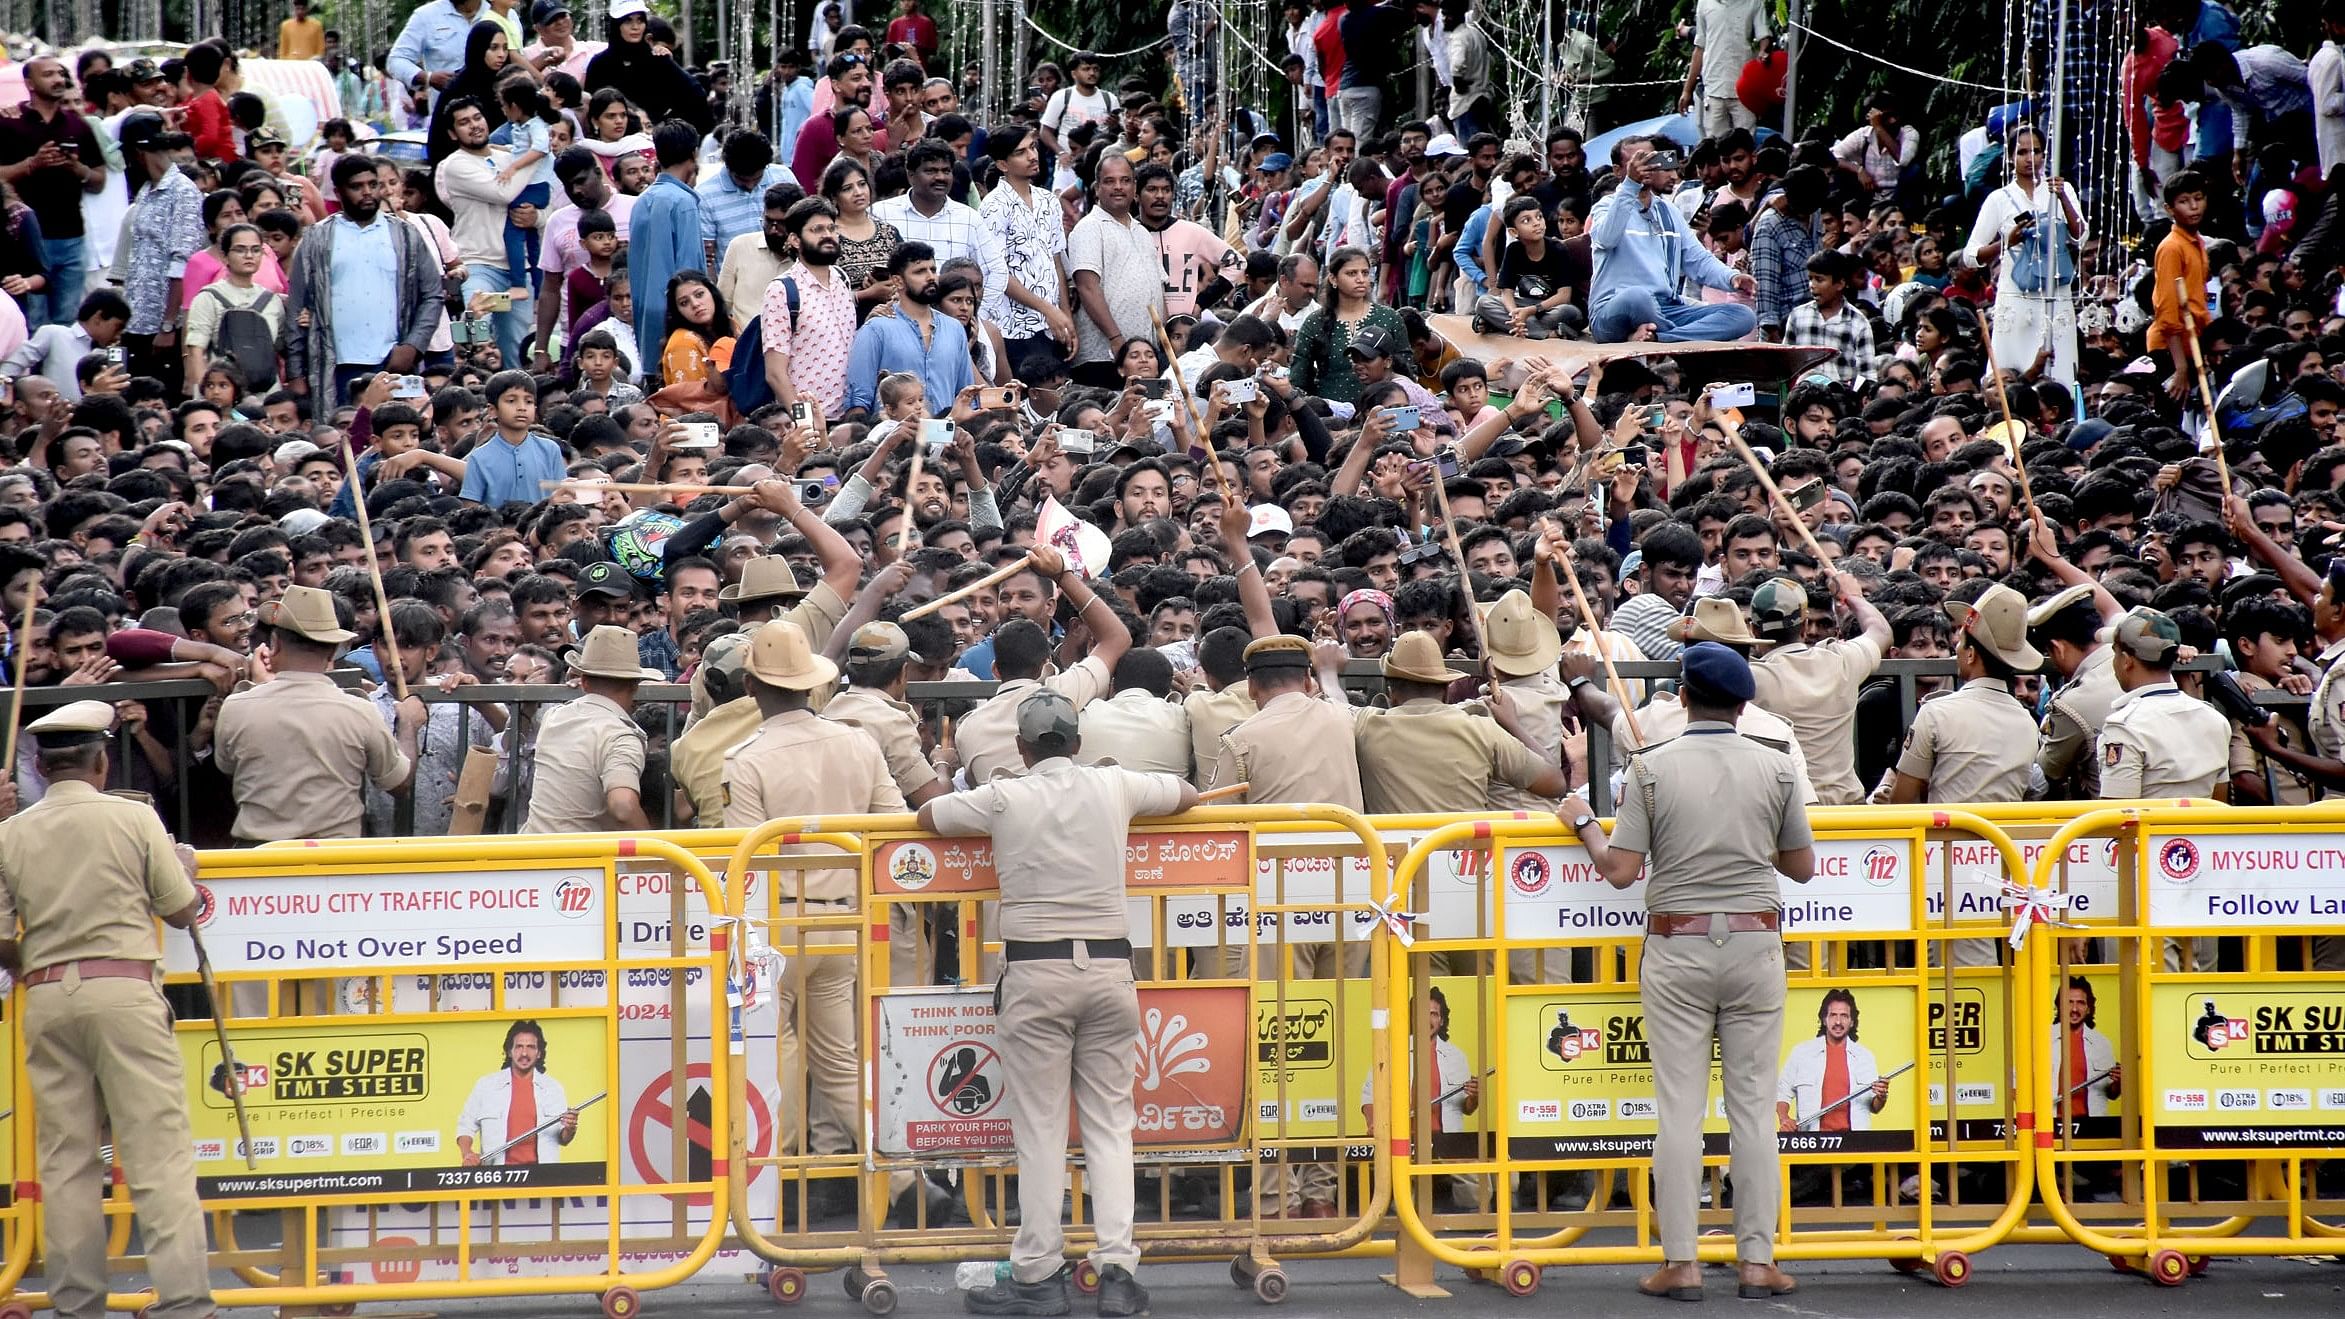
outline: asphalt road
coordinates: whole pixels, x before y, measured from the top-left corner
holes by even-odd
[[[2283,1259],[2216,1260],[2204,1276],[2172,1289],[2116,1273],[2098,1257],[2067,1246],[2014,1246],[1976,1256],[1974,1281],[1957,1291],[1899,1275],[1877,1261],[1800,1264],[1801,1291],[1772,1301],[1738,1301],[1725,1272],[1710,1271],[1710,1305],[1740,1315],[1812,1319],[1881,1319],[1885,1316],[1961,1316],[1965,1319],[2141,1319],[2170,1315],[2204,1319],[2251,1315],[2266,1319],[2345,1314],[2345,1262]],[[1536,1296],[1518,1299],[1445,1269],[1437,1276],[1452,1296],[1422,1301],[1402,1296],[1377,1280],[1385,1261],[1297,1261],[1285,1266],[1292,1289],[1282,1306],[1263,1307],[1231,1285],[1224,1264],[1147,1265],[1141,1272],[1157,1316],[1365,1319],[1384,1316],[1569,1315],[1573,1319],[1703,1313],[1635,1294],[1636,1268],[1550,1270]],[[727,1279],[644,1294],[643,1315],[709,1319],[776,1315],[782,1311],[748,1281]],[[599,1312],[591,1296],[556,1296],[514,1300],[361,1307],[359,1315],[428,1313],[482,1317],[593,1316]],[[949,1267],[891,1269],[900,1300],[897,1315],[911,1317],[963,1313]],[[865,1311],[843,1292],[839,1273],[811,1277],[808,1295],[792,1313],[812,1319],[859,1319]],[[1074,1316],[1091,1315],[1089,1297],[1075,1296]]]

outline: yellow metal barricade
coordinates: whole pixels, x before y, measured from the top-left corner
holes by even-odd
[[[2053,1114],[2065,1100],[2075,1110],[2037,1132],[2038,1177],[2046,1213],[2075,1242],[2169,1286],[2196,1275],[2211,1256],[2345,1253],[2345,1201],[2318,1197],[2314,1169],[2345,1156],[2345,842],[2345,808],[2133,807],[2095,811],[2070,822],[2051,842],[2059,850],[2078,842],[2111,847],[2118,864],[2120,905],[2114,919],[2030,942],[2031,971],[2046,991],[2069,997],[2078,1028],[2055,1031],[2052,1064],[2039,1070],[2034,1105]],[[2057,876],[2040,864],[2034,877],[2047,923],[2070,920]],[[2112,949],[2105,962],[2073,962],[2079,932]],[[2084,1072],[2087,1091],[2071,1099],[2070,1069]]]
[[[12,984],[0,1000],[0,1158],[6,1161],[0,1169],[0,1298],[11,1294],[27,1272],[37,1246],[40,1185],[35,1160],[34,1131],[24,1061],[24,1042],[21,1026],[25,996],[21,984]],[[0,1308],[0,1319],[8,1318]]]
[[[1336,807],[1203,808],[1174,819],[1135,822],[1126,853],[1143,1029],[1134,1144],[1142,1175],[1136,1233],[1149,1259],[1230,1257],[1234,1281],[1272,1302],[1286,1291],[1280,1258],[1348,1253],[1368,1243],[1388,1200],[1367,1105],[1347,1104],[1346,1085],[1373,1095],[1383,1061],[1371,1023],[1384,971],[1371,900],[1388,882],[1387,850],[1366,820]],[[806,1006],[851,958],[865,1044],[855,1078],[855,1148],[807,1152],[816,1123],[797,1122],[770,1157],[737,1150],[736,1232],[775,1265],[768,1286],[785,1303],[804,1296],[807,1270],[845,1269],[846,1290],[878,1314],[896,1303],[888,1264],[1006,1260],[1010,1238],[1004,1196],[1014,1157],[1001,1101],[1004,1062],[992,1046],[992,900],[998,896],[987,840],[919,834],[908,816],[777,820],[743,837],[728,867],[732,876],[772,876],[733,888],[752,962],[761,944],[782,955],[783,1010],[811,1026]],[[1278,1218],[1264,1179],[1327,1168],[1335,1199],[1330,1219]],[[804,904],[787,874],[844,866],[858,869],[860,906]],[[1299,948],[1333,925],[1367,974],[1295,977]],[[770,1167],[784,1178],[780,1221],[749,1211],[738,1188]],[[957,1176],[965,1226],[933,1212],[927,1188],[935,1176]],[[958,953],[938,967],[934,927],[951,929]],[[1071,1255],[1090,1244],[1081,1220],[1068,1232]],[[1079,1165],[1070,1179],[1074,1204],[1083,1205]],[[1078,1286],[1096,1286],[1086,1264],[1077,1268]],[[827,1184],[861,1191],[846,1203]]]
[[[225,1091],[230,1076],[209,1020],[179,1022],[195,1134],[199,1196],[221,1230],[213,1261],[248,1284],[219,1292],[220,1304],[345,1308],[364,1302],[591,1292],[620,1319],[639,1309],[639,1293],[689,1279],[722,1244],[731,1179],[730,1051],[691,1043],[725,1023],[725,893],[713,874],[673,841],[550,835],[526,840],[410,840],[316,844],[201,855],[198,922],[217,970],[252,1132],[250,1168]],[[534,1036],[543,1066],[530,1075],[535,1122],[526,1134],[489,1146],[521,1107],[482,1099]],[[284,1241],[272,1250],[236,1246],[232,1210],[279,1210]],[[174,930],[164,944],[171,983],[194,982],[192,946]],[[632,900],[622,890],[624,873],[668,875],[656,898]],[[631,937],[623,922],[663,914],[652,937]],[[136,1309],[145,1297],[116,1294],[108,1305]]]
[[[1396,870],[1394,901],[1421,914],[1386,990],[1394,1204],[1403,1243],[1395,1283],[1418,1294],[1436,1294],[1431,1266],[1442,1261],[1528,1294],[1551,1264],[1658,1262],[1647,1180],[1655,1109],[1634,963],[1643,925],[1643,893],[1609,889],[1562,826],[1550,818],[1453,823],[1421,836]],[[2032,1190],[2032,1155],[2013,1104],[2033,1066],[2018,1025],[2034,1020],[2028,979],[2001,965],[1991,946],[2008,929],[1994,896],[2018,871],[2011,842],[1994,823],[1960,810],[1846,808],[1812,810],[1819,862],[1814,883],[1786,887],[1787,1039],[1820,1034],[1828,1011],[1863,1012],[1857,1033],[1888,1093],[1845,1131],[1814,1129],[1835,1107],[1799,1081],[1794,1048],[1778,1090],[1787,1201],[1777,1248],[1780,1258],[1885,1258],[1958,1285],[1970,1276],[1970,1257],[1999,1241],[2020,1219]],[[1714,1234],[1701,1247],[1703,1260],[1731,1261],[1732,1240]],[[1628,1230],[1625,1244],[1580,1245],[1597,1228]],[[1713,1157],[1722,1163],[1725,1123],[1712,1109]],[[1727,1191],[1713,1169],[1710,1202],[1723,1206]],[[1704,1207],[1704,1225],[1724,1225],[1725,1211]]]

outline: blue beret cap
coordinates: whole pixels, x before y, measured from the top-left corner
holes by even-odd
[[[1700,642],[1686,647],[1682,654],[1683,675],[1686,681],[1733,700],[1747,702],[1755,696],[1755,684],[1749,663],[1732,649],[1713,642]]]

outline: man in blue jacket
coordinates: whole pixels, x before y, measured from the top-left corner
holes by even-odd
[[[1750,274],[1732,271],[1707,251],[1666,196],[1656,195],[1648,185],[1662,171],[1650,169],[1654,143],[1649,139],[1624,142],[1620,186],[1597,203],[1590,221],[1593,261],[1590,330],[1600,343],[1650,339],[1662,342],[1731,341],[1748,337],[1756,328],[1756,316],[1747,304],[1689,302],[1678,292],[1687,278],[1709,287],[1752,293],[1756,286]]]

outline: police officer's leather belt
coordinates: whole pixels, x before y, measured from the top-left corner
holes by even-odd
[[[1711,932],[1714,916],[1708,913],[1692,914],[1666,914],[1654,913],[1647,916],[1647,935],[1661,937],[1684,936],[1707,936]],[[1772,932],[1779,930],[1779,915],[1775,912],[1755,912],[1751,913],[1721,913],[1726,932]]]
[[[56,964],[26,973],[20,982],[30,987],[64,980],[69,972],[78,969],[81,979],[122,978],[152,981],[155,966],[154,962],[128,959],[97,958]]]
[[[1004,957],[1010,962],[1050,960],[1073,960],[1079,947],[1091,958],[1099,959],[1118,958],[1129,959],[1133,947],[1127,938],[1081,940],[1067,939],[1047,941],[1004,941]]]

